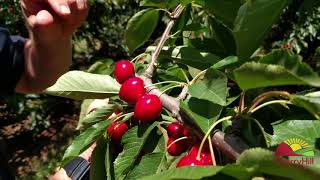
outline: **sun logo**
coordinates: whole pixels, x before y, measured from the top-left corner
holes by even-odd
[[[290,146],[292,150],[296,152],[296,151],[310,147],[308,146],[310,145],[303,140],[298,138],[291,138],[283,142]]]
[[[314,156],[314,152],[307,142],[301,139],[297,138],[290,138],[281,143],[277,148],[275,152],[275,155],[278,156]]]

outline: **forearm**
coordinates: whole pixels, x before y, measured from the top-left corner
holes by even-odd
[[[70,38],[66,38],[56,42],[46,43],[40,43],[39,41],[32,39],[27,42],[25,46],[25,50],[24,54],[25,58],[25,70],[16,88],[16,92],[27,93],[36,92],[40,92],[52,85],[53,85],[60,76],[67,71],[71,63],[72,55],[71,42]]]

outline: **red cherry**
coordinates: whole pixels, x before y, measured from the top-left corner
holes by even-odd
[[[176,139],[169,138],[167,144],[167,152],[172,156],[179,156],[188,149],[188,145],[186,143],[185,139],[177,141],[178,142],[173,143]]]
[[[119,94],[120,99],[132,104],[136,103],[140,97],[142,97],[145,93],[144,85],[143,80],[137,77],[132,77],[134,78],[130,78],[123,83],[120,89]]]
[[[176,167],[191,166],[208,166],[213,165],[211,156],[210,152],[209,154],[205,153],[201,153],[199,161],[196,154],[195,156],[189,153],[189,154],[180,159],[176,166]]]
[[[184,130],[182,125],[180,124],[182,123],[175,122],[177,123],[172,123],[168,125],[167,130],[168,136],[171,138],[179,138],[183,136],[183,132]]]
[[[153,121],[160,116],[162,109],[162,104],[158,96],[151,94],[147,94],[143,96],[137,101],[137,102],[134,109],[134,118],[142,122],[148,122]]]
[[[200,146],[201,145],[197,144],[195,146],[194,144],[189,152],[189,155],[193,156],[197,156]],[[208,143],[205,143],[203,146],[201,153],[201,155],[204,154],[210,154],[210,150],[208,146]]]
[[[187,155],[183,157],[179,160],[179,161],[176,166],[177,168],[187,166],[200,166],[202,165],[200,161],[196,160],[195,158],[188,155]]]
[[[109,135],[110,135],[112,140],[117,143],[120,143],[123,135],[127,132],[129,128],[126,123],[120,123],[116,121],[117,122],[113,122],[108,128],[107,131]]]
[[[123,83],[131,77],[134,77],[135,75],[135,70],[133,65],[130,61],[126,60],[121,60],[117,62],[116,62],[115,66],[114,75],[117,81],[121,84]]]
[[[200,154],[200,160],[198,160],[196,159],[198,154],[199,149],[199,145],[194,145],[189,152],[189,154],[187,155],[191,156],[189,157],[194,159],[201,162],[200,163],[200,164],[205,165],[211,165],[213,164],[211,154],[209,149],[208,144],[205,144],[202,149],[201,153]]]

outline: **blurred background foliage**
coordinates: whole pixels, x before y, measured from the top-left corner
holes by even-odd
[[[77,121],[80,106],[80,102],[68,100],[61,98],[51,97],[47,95],[16,95],[1,98],[0,115],[0,137],[6,139],[8,156],[9,161],[19,178],[35,177],[42,179],[52,172],[58,163],[66,146],[75,133],[75,125]],[[91,0],[90,11],[86,23],[80,28],[76,32],[73,37],[73,48],[74,48],[72,69],[88,70],[95,73],[111,74],[114,60],[129,58],[129,55],[126,49],[124,39],[124,33],[127,23],[131,16],[139,10],[139,0]],[[278,24],[274,25],[272,30],[264,41],[264,45],[260,48],[259,52],[268,52],[275,48],[284,48],[289,49],[301,55],[305,61],[320,73],[320,7],[313,4],[309,4],[302,0],[292,0],[294,1],[283,13]],[[27,37],[28,35],[24,24],[19,5],[19,0],[0,0],[0,25],[9,29],[10,33]],[[162,31],[163,27],[158,27],[153,36],[154,40]],[[30,152],[21,153],[21,157],[16,157],[21,148]],[[12,133],[12,131],[23,131],[23,139],[19,133]],[[16,149],[17,144],[21,144]]]

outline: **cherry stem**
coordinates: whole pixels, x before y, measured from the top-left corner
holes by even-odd
[[[267,102],[266,102],[260,105],[249,111],[247,112],[252,114],[253,113],[254,113],[259,110],[263,108],[264,107],[269,106],[267,105],[278,104],[284,105],[288,104],[292,104],[290,101],[286,100],[275,100]]]
[[[213,129],[220,123],[224,121],[227,121],[232,119],[232,116],[228,116],[223,118],[219,120],[218,120],[213,124],[211,126],[207,132],[202,140],[202,142],[201,142],[197,156],[198,159],[200,159],[200,155],[204,144],[206,140],[210,135]]]
[[[167,10],[162,8],[158,8],[157,10],[165,12],[170,16],[171,14],[171,12]]]
[[[212,141],[211,140],[211,136],[209,135],[208,139],[209,147],[211,155],[212,161],[213,164],[211,165],[216,166],[216,161],[213,149]]]
[[[238,114],[241,114],[245,108],[245,92],[244,90],[241,94],[240,99],[238,111]]]
[[[114,120],[113,119],[114,122],[118,120],[123,117],[128,116],[126,115],[131,115],[132,114],[133,116],[134,112],[129,112],[131,113],[126,113],[119,116],[116,116]],[[123,122],[125,122],[129,120],[128,118],[126,121]]]
[[[185,136],[180,138],[179,138],[175,140],[167,146],[167,149],[169,149],[173,144],[185,139],[187,139],[189,138]]]
[[[139,55],[132,59],[131,61],[133,64],[136,60],[141,59],[139,58],[149,55],[147,53],[143,53]]]
[[[204,70],[202,71],[196,75],[193,79],[189,84],[192,85],[193,84],[202,76],[208,71],[206,70]]]
[[[271,146],[269,142],[267,140],[266,134],[263,127],[258,120],[254,118],[249,118],[252,120],[257,124],[261,131],[265,140],[266,144],[268,148]]]
[[[179,87],[180,87],[184,84],[178,84],[180,85],[176,85],[166,88],[168,89],[163,90],[161,94],[160,93],[159,97],[163,95],[163,94],[169,90]]]
[[[182,84],[182,82],[174,81],[162,81],[164,82],[160,82],[149,85],[144,87],[144,88],[148,88],[154,86],[163,84],[167,84],[168,82],[168,84],[171,83]]]
[[[275,97],[280,96],[287,98],[290,98],[291,94],[285,91],[268,91],[270,92],[266,92],[260,95],[253,100],[252,103],[251,107],[246,111],[249,112],[250,112],[262,102],[266,99],[271,97]]]

